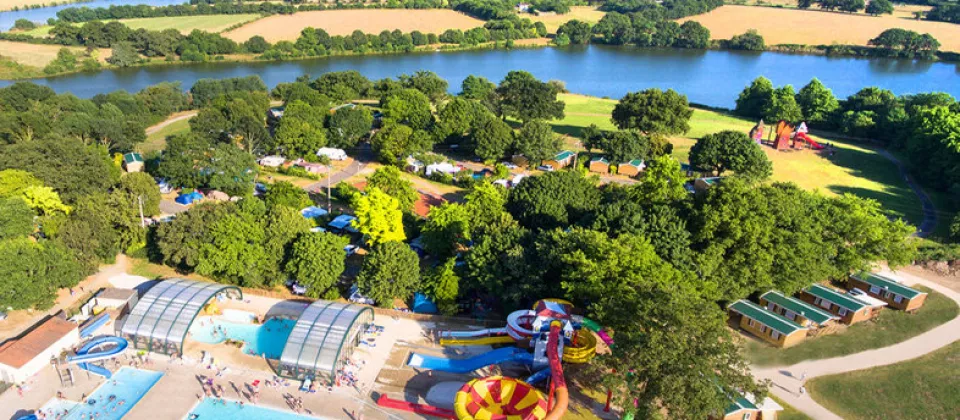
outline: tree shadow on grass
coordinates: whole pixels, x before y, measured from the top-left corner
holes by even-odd
[[[852,187],[837,185],[831,185],[826,188],[832,192],[840,195],[849,193],[863,198],[872,199],[880,202],[884,210],[889,211],[893,217],[901,217],[914,226],[918,226],[922,221],[922,207],[918,201],[916,206],[907,205],[902,195],[856,187]]]

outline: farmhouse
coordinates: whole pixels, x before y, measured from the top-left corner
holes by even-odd
[[[618,167],[618,174],[627,176],[634,177],[638,176],[645,168],[645,164],[643,160],[639,159],[635,159],[628,162],[621,163]]]
[[[778,347],[789,347],[802,341],[807,335],[807,328],[800,325],[776,313],[768,311],[747,300],[739,300],[728,306],[728,310],[741,315],[739,326],[743,329],[763,340]]]
[[[25,334],[18,338],[11,339],[0,345],[0,381],[8,383],[22,383],[51,363],[51,359],[59,356],[61,352],[74,346],[80,341],[78,325],[59,317],[54,316],[41,323]]]
[[[602,157],[596,157],[591,160],[589,166],[589,171],[599,173],[609,173],[609,161]]]
[[[775,420],[777,417],[777,412],[784,410],[783,407],[770,398],[768,396],[758,404],[754,395],[750,393],[747,393],[736,399],[731,398],[732,402],[730,406],[724,412],[723,420]]]
[[[796,298],[784,295],[778,291],[769,291],[760,296],[760,306],[764,307],[769,311],[776,313],[804,327],[811,328],[819,328],[835,322],[840,318],[832,314]]]
[[[144,161],[142,155],[139,153],[132,152],[123,155],[123,166],[126,172],[142,172],[144,165]]]
[[[887,303],[891,307],[909,312],[919,309],[924,303],[927,293],[922,292],[904,285],[897,281],[874,273],[862,272],[850,276],[848,283],[848,288],[852,289],[856,288],[865,291],[869,296],[880,299]]]
[[[555,169],[560,169],[564,167],[568,166],[573,163],[573,161],[576,156],[574,152],[565,150],[560,152],[552,159],[547,160],[543,161],[543,164],[552,166]]]
[[[815,284],[801,291],[799,298],[804,301],[825,309],[831,313],[837,315],[842,323],[850,325],[876,317],[879,313],[880,309],[869,305],[849,295],[844,294],[818,284]]]

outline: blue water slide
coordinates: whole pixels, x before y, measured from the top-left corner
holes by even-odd
[[[92,336],[96,331],[110,320],[109,314],[104,313],[87,325],[83,327],[79,331],[81,338],[86,338]]]
[[[424,355],[413,353],[408,361],[409,366],[454,373],[468,373],[487,366],[509,362],[513,362],[525,364],[532,364],[533,360],[532,355],[525,350],[513,347],[507,347],[494,350],[470,358],[462,359],[454,359]]]
[[[91,363],[96,361],[108,359],[115,357],[124,352],[128,346],[128,342],[123,338],[115,336],[103,336],[89,341],[78,350],[76,355],[67,356],[67,361],[71,363],[77,363],[80,368],[105,377],[109,378],[111,374],[110,371],[102,367]]]
[[[534,373],[524,381],[532,385],[535,385],[545,380],[550,377],[551,373],[550,368],[546,368]]]
[[[105,377],[107,379],[111,379],[112,373],[107,369],[105,367],[90,363],[79,363],[77,366],[92,373],[98,375]]]

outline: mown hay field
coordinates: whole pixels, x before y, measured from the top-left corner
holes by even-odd
[[[376,34],[384,30],[393,30],[398,29],[406,33],[416,30],[426,33],[434,33],[439,34],[448,29],[469,29],[483,25],[483,21],[476,19],[455,11],[442,9],[419,10],[401,9],[365,9],[361,10],[335,10],[302,12],[289,15],[276,15],[261,19],[225,33],[225,36],[241,43],[256,35],[262,36],[270,42],[285,40],[293,41],[297,39],[303,29],[308,27],[321,28],[331,35],[349,35],[355,30]]]
[[[175,29],[184,34],[188,34],[194,30],[200,30],[213,33],[217,33],[238,25],[261,18],[259,14],[237,14],[235,15],[212,15],[147,18],[123,19],[118,21],[133,29],[145,29],[153,31],[160,31],[168,29]],[[38,37],[46,37],[53,26],[42,26],[23,33]]]
[[[520,18],[528,18],[535,22],[543,22],[549,33],[556,33],[557,29],[563,24],[574,19],[590,23],[595,25],[606,13],[593,6],[572,6],[570,12],[565,14],[558,14],[541,16],[537,16],[529,14],[520,14]]]
[[[710,29],[712,39],[729,39],[750,29],[756,29],[764,38],[768,45],[787,44],[828,45],[832,44],[863,45],[886,29],[899,28],[930,34],[942,43],[941,50],[950,51],[960,51],[960,25],[944,22],[922,21],[887,15],[877,17],[860,14],[851,14],[835,12],[825,12],[814,9],[806,10],[781,8],[726,5],[707,13],[678,20],[680,23],[690,20],[697,21]]]
[[[54,45],[43,45],[6,41],[0,41],[0,56],[10,59],[20,64],[36,67],[41,69],[56,58],[58,51],[64,46]],[[110,49],[98,49],[98,59],[102,62],[112,54]],[[84,49],[79,47],[68,47],[79,55],[83,53]]]

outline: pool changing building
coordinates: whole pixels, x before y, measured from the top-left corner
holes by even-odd
[[[286,342],[275,371],[281,376],[298,379],[308,378],[334,380],[337,372],[359,343],[365,327],[373,321],[374,313],[370,307],[320,300],[312,303],[301,313]],[[243,298],[241,290],[235,286],[176,278],[162,281],[147,291],[124,321],[121,330],[121,335],[131,343],[134,348],[171,355],[182,355],[184,340],[194,320],[208,302],[218,296]]]

